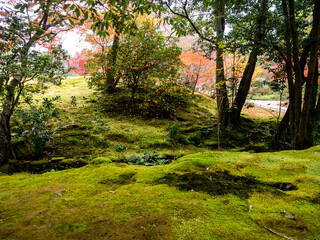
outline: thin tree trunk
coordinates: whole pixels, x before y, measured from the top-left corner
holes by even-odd
[[[192,95],[194,95],[195,89],[199,78],[201,67],[201,59],[200,61],[197,73],[195,82],[193,88]]]
[[[289,15],[288,11],[287,0],[282,0],[282,5],[284,13],[285,21],[285,32],[286,54],[286,69],[288,82],[289,92],[289,103],[290,101],[289,109],[290,107],[289,116],[290,127],[291,137],[291,145],[293,146],[294,142],[295,130],[295,122],[294,124],[295,116],[295,94],[293,78],[292,63],[292,59],[291,38],[290,40],[291,33]]]
[[[224,17],[225,11],[225,7],[223,1],[219,0],[216,12],[216,24],[217,38],[216,61],[216,91],[217,99],[218,115],[218,120],[221,125],[226,126],[228,125],[228,110],[229,104],[228,99],[225,79],[224,74],[224,63],[223,58],[224,48],[219,44],[223,41],[223,37],[225,28],[225,21]]]
[[[116,75],[117,71],[115,67],[116,65],[119,48],[120,44],[120,40],[118,32],[116,30],[114,37],[111,49],[107,57],[108,62],[107,63],[106,82],[106,93],[110,93],[113,92],[118,82],[118,79]]]
[[[294,136],[296,136],[298,131],[299,131],[299,127],[301,114],[302,96],[302,71],[300,65],[299,59],[298,34],[296,25],[295,14],[295,1],[293,0],[289,0],[289,14],[290,22],[292,37],[292,43],[293,57],[295,76],[295,89],[294,87],[295,92],[294,117],[295,122],[294,127],[294,132],[295,130]]]
[[[240,115],[250,89],[252,78],[255,70],[257,59],[259,53],[260,43],[265,36],[266,24],[266,20],[265,13],[268,9],[268,0],[262,0],[261,6],[259,14],[257,18],[258,33],[256,35],[254,44],[256,45],[251,52],[245,69],[243,73],[234,103],[232,107],[231,120],[232,124],[239,125],[240,123]]]
[[[258,49],[254,48],[250,54],[246,67],[242,76],[234,102],[232,109],[231,116],[231,120],[232,124],[237,125],[241,124],[240,123],[240,115],[250,89],[251,82],[252,78],[255,68],[257,60],[258,53]]]

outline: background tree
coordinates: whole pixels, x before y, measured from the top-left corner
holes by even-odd
[[[217,100],[219,115],[219,122],[226,126],[231,124],[236,125],[240,124],[240,114],[248,93],[259,53],[260,53],[261,43],[267,31],[266,18],[270,5],[267,0],[261,1],[222,0],[202,1],[177,1],[162,1],[176,17],[171,18],[171,22],[179,34],[195,32],[202,40],[202,46],[207,49],[209,54],[212,50],[216,51],[217,72],[216,76]],[[226,82],[224,75],[223,57],[225,48],[233,51],[240,50],[244,53],[250,52],[249,58],[241,79],[236,97],[230,112],[229,109],[229,102],[227,97]],[[235,31],[231,31],[226,37],[223,31],[226,23]],[[234,32],[239,34],[235,36]]]
[[[0,166],[8,161],[8,159],[16,157],[12,149],[11,136],[11,118],[19,102],[21,97],[28,88],[26,88],[27,83],[33,80],[38,80],[43,81],[49,78],[52,81],[58,82],[62,77],[54,77],[56,73],[63,70],[61,49],[51,49],[51,53],[42,54],[32,49],[35,45],[43,42],[49,43],[58,32],[50,31],[58,25],[60,29],[66,15],[63,11],[63,2],[47,1],[29,1],[17,2],[13,1],[9,4],[3,7],[0,14],[0,53],[1,57],[0,66],[0,93],[1,97],[0,104],[1,109],[0,130]],[[48,78],[43,78],[45,74]]]
[[[88,69],[86,65],[87,61],[91,55],[90,51],[86,50],[88,49],[84,49],[79,53],[80,52],[76,52],[76,56],[71,58],[70,59],[70,67],[72,68],[71,71],[73,71],[79,75],[82,76],[86,76],[84,75],[88,74]]]
[[[132,111],[140,112],[144,115],[167,117],[172,113],[175,112],[174,108],[178,106],[180,101],[178,99],[181,92],[186,92],[178,82],[181,63],[179,57],[181,53],[180,49],[176,46],[175,41],[172,37],[166,37],[161,30],[159,20],[150,16],[137,16],[135,20],[137,28],[134,34],[126,34],[122,35],[118,51],[116,64],[112,66],[115,71],[119,72],[119,84],[130,96],[129,104]],[[104,92],[103,78],[99,77],[101,73],[101,66],[105,65],[107,60],[103,61],[97,54],[89,62],[89,66],[98,71],[93,73],[90,79],[91,84]]]
[[[211,87],[213,86],[210,86],[210,82],[214,76],[213,75],[213,70],[215,66],[214,62],[203,56],[202,53],[197,52],[193,51],[188,51],[186,52],[181,54],[180,58],[182,62],[185,66],[183,69],[182,74],[183,80],[192,90],[192,94],[193,94],[195,90],[199,80],[206,85]]]

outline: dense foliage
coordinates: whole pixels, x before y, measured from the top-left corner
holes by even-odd
[[[112,71],[116,73],[117,83],[127,96],[122,97],[120,105],[127,102],[128,106],[123,108],[128,112],[141,115],[147,117],[168,117],[176,112],[177,109],[182,107],[188,95],[187,90],[179,81],[179,72],[181,64],[179,57],[180,53],[179,49],[174,43],[173,39],[166,37],[154,21],[154,19],[143,19],[141,16],[137,25],[138,28],[134,34],[122,36],[120,42],[115,65],[108,65],[106,53],[99,53],[95,54],[93,59],[89,60],[88,64],[93,72],[90,78],[90,84],[96,87],[103,92],[108,92],[109,82],[107,81],[107,75],[108,71],[103,69],[112,68]]]

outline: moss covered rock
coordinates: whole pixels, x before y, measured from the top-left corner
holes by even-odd
[[[91,161],[92,164],[104,164],[111,163],[112,161],[110,158],[106,157],[99,157],[95,158],[92,160]]]

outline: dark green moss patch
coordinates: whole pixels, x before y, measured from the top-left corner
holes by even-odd
[[[76,160],[72,159],[68,159],[62,160],[65,158],[61,157],[59,158],[53,158],[53,161],[44,160],[30,161],[26,161],[10,160],[9,163],[7,170],[5,172],[11,174],[9,173],[23,172],[36,173],[34,174],[41,173],[52,171],[63,170],[71,168],[77,168],[82,167],[88,164],[85,160],[80,159]]]
[[[230,172],[226,171],[218,171],[216,172],[209,172],[200,174],[193,172],[188,173],[184,174],[171,173],[162,178],[157,181],[158,184],[167,184],[170,186],[174,186],[183,191],[192,191],[203,192],[207,193],[211,195],[219,195],[232,194],[237,196],[241,198],[247,199],[252,192],[257,191],[270,191],[276,193],[276,189],[284,190],[295,190],[298,188],[290,183],[273,183],[275,184],[264,183],[255,179],[254,177],[248,175],[246,176],[238,176],[230,174]]]
[[[283,191],[288,191],[297,190],[298,188],[294,185],[290,183],[286,183],[284,182],[282,183],[275,183],[271,185],[271,186]]]
[[[117,176],[116,178],[112,179],[108,179],[100,181],[99,183],[109,185],[126,185],[130,184],[135,183],[136,179],[134,178],[136,174],[135,172],[130,172],[128,173],[124,173]]]

